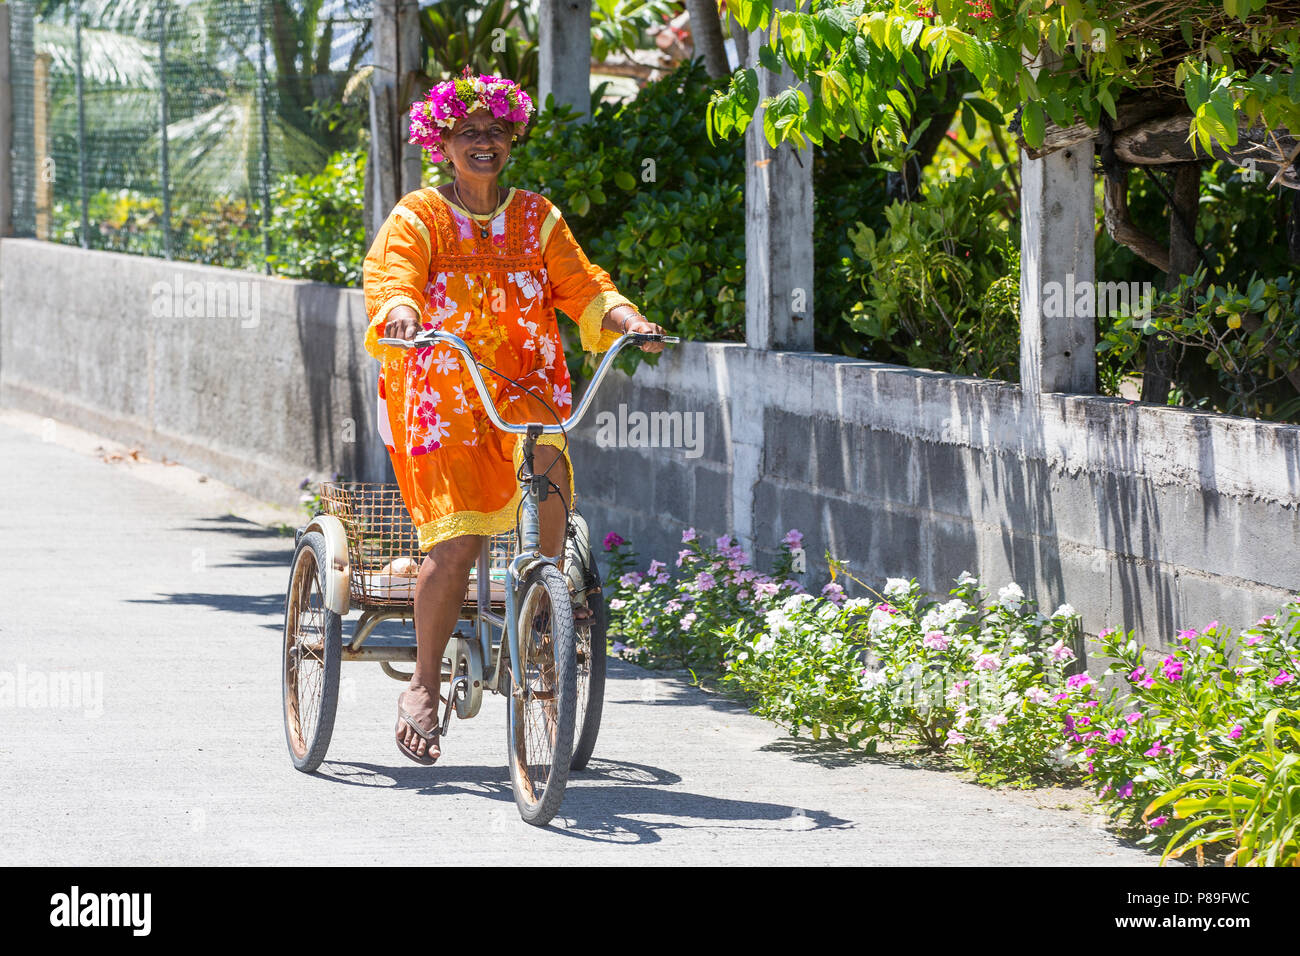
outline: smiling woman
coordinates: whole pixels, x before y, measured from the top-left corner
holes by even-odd
[[[423,145],[435,162],[451,161],[455,179],[443,187],[418,189],[402,198],[376,235],[362,269],[369,322],[364,347],[381,362],[378,426],[425,556],[415,587],[418,662],[410,685],[399,700],[398,749],[419,763],[432,763],[438,755],[436,717],[443,651],[459,616],[469,574],[485,536],[513,529],[520,498],[517,477],[519,443],[507,444],[489,420],[468,373],[449,348],[405,350],[379,344],[380,337],[411,339],[421,328],[442,328],[464,339],[480,362],[501,374],[484,376],[501,417],[513,423],[562,421],[572,410],[571,385],[555,314],[557,306],[576,321],[584,349],[604,352],[622,332],[662,332],[616,289],[607,272],[587,259],[555,205],[538,193],[499,185],[512,143],[533,109],[530,98],[516,83],[496,76],[471,76],[468,70],[462,77],[439,84],[411,108],[411,141]],[[549,475],[558,494],[548,495],[539,508],[542,550],[549,555],[562,555],[566,513],[573,499],[572,471],[563,435],[545,435],[537,442],[535,470]],[[579,597],[574,618],[586,620],[585,597]]]

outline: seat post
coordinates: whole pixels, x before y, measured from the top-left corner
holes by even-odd
[[[485,535],[481,545],[477,566],[477,604],[480,612],[490,609],[491,590],[490,565],[490,537]]]

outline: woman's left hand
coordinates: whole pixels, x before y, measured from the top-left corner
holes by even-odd
[[[605,327],[620,334],[633,333],[654,334],[665,335],[667,331],[658,325],[650,322],[642,315],[629,306],[624,305],[611,310],[606,319]],[[646,352],[658,353],[663,350],[663,343],[655,342],[644,342],[639,347]]]
[[[662,335],[667,334],[665,330],[657,324],[649,322],[645,317],[638,314],[627,323],[626,331],[630,332]],[[640,344],[641,349],[646,352],[658,353],[663,350],[664,344],[660,342],[645,342]]]

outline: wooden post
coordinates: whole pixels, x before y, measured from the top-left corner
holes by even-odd
[[[44,51],[34,56],[34,80],[33,89],[34,111],[34,141],[36,165],[35,198],[35,236],[46,241],[50,238],[52,225],[52,198],[54,175],[53,159],[49,151],[49,72],[52,56]]]
[[[759,114],[745,131],[746,175],[745,189],[746,239],[746,343],[752,348],[809,351],[814,349],[813,320],[813,200],[811,147],[798,150],[786,143],[773,150],[764,138],[760,107]],[[757,65],[757,54],[765,35],[756,31],[749,36],[747,66],[757,68],[760,99],[789,88],[795,79],[787,67],[779,76]],[[775,10],[795,10],[794,0],[776,0]]]
[[[590,109],[591,0],[540,0],[539,21],[539,88],[538,109],[543,108],[548,95],[553,95],[557,105],[568,104],[586,119]]]

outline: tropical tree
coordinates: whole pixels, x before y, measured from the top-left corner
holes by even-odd
[[[961,69],[975,84],[957,106],[964,118],[974,111],[1008,128],[1031,158],[1039,158],[1081,142],[1094,141],[1105,175],[1105,225],[1112,239],[1166,275],[1166,290],[1181,290],[1185,310],[1195,290],[1180,285],[1208,256],[1195,242],[1202,166],[1217,159],[1259,176],[1271,186],[1300,190],[1296,161],[1300,150],[1300,0],[826,0],[798,0],[796,10],[776,10],[771,0],[729,0],[730,11],[743,28],[764,32],[760,69],[790,69],[799,84],[763,100],[763,132],[769,143],[816,144],[845,137],[866,142],[901,170],[916,144],[916,119],[933,115],[933,104],[919,94],[936,75]],[[742,68],[709,105],[710,134],[725,137],[744,131],[760,103],[756,71]],[[1167,240],[1129,214],[1129,170],[1169,169],[1169,185],[1155,179],[1171,212]],[[1177,373],[1171,354],[1177,334],[1148,321],[1142,398],[1164,402]],[[1263,358],[1277,364],[1300,392],[1300,367],[1292,354],[1270,353]],[[1252,334],[1264,330],[1265,319],[1247,312],[1240,323]],[[1300,204],[1278,197],[1283,213],[1300,223]],[[1300,263],[1300,228],[1293,227],[1292,261]]]

